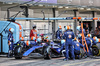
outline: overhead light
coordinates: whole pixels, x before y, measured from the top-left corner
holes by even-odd
[[[91,10],[91,8],[87,8],[86,10]]]
[[[31,6],[34,4],[29,4]]]
[[[37,5],[40,6],[44,6],[41,4]]]
[[[7,4],[12,4],[12,2],[8,2]]]
[[[54,5],[53,5],[52,7],[58,7]]]
[[[51,7],[56,7],[54,5]]]
[[[50,5],[46,5],[49,7],[50,7]]]
[[[81,6],[85,8],[86,7],[88,6]]]
[[[63,6],[59,6],[58,8],[63,8]]]
[[[54,5],[51,7],[56,7]]]
[[[57,7],[56,5],[55,7]]]
[[[98,7],[97,10],[100,10]]]
[[[64,8],[68,8],[70,7],[66,7]]]
[[[23,4],[26,5],[27,7],[27,4]]]
[[[80,10],[84,10],[84,8],[79,8]]]

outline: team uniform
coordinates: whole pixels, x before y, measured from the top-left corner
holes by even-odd
[[[69,30],[68,30],[64,33],[64,37],[62,38],[66,39],[65,47],[66,55],[65,57],[67,61],[69,57],[69,50],[71,54],[71,56],[74,60],[75,59],[74,50],[73,46],[72,39],[74,39],[74,37],[75,37],[73,32]]]
[[[8,57],[11,57],[12,55],[12,53],[14,49],[14,43],[13,45],[14,40],[13,35],[14,29],[12,28],[9,29],[8,40],[9,49],[8,53]]]
[[[85,47],[80,43],[76,41],[73,41],[74,49],[75,58],[78,54],[78,58],[79,58],[80,52],[80,48],[81,48]]]

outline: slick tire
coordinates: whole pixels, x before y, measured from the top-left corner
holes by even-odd
[[[97,47],[93,47],[92,50],[93,55],[98,55],[99,53],[99,49]]]
[[[44,49],[44,59],[51,59],[51,55],[52,53],[51,48],[48,47]]]
[[[15,47],[14,53],[15,59],[22,59],[22,47],[18,46],[20,47]]]

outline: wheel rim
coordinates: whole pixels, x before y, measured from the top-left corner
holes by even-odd
[[[98,50],[97,48],[93,48],[93,51],[92,51],[94,55],[97,55],[99,51]]]

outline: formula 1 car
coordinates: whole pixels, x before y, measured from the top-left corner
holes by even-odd
[[[27,56],[35,57],[40,56],[44,58],[45,59],[51,59],[53,57],[58,57],[62,56],[61,50],[60,49],[60,45],[57,44],[53,42],[45,43],[47,42],[44,42],[40,43],[37,45],[31,47],[27,46],[28,47],[23,47],[22,44],[20,44],[16,45],[15,50],[14,48],[14,53],[15,59],[22,59],[22,57]]]

